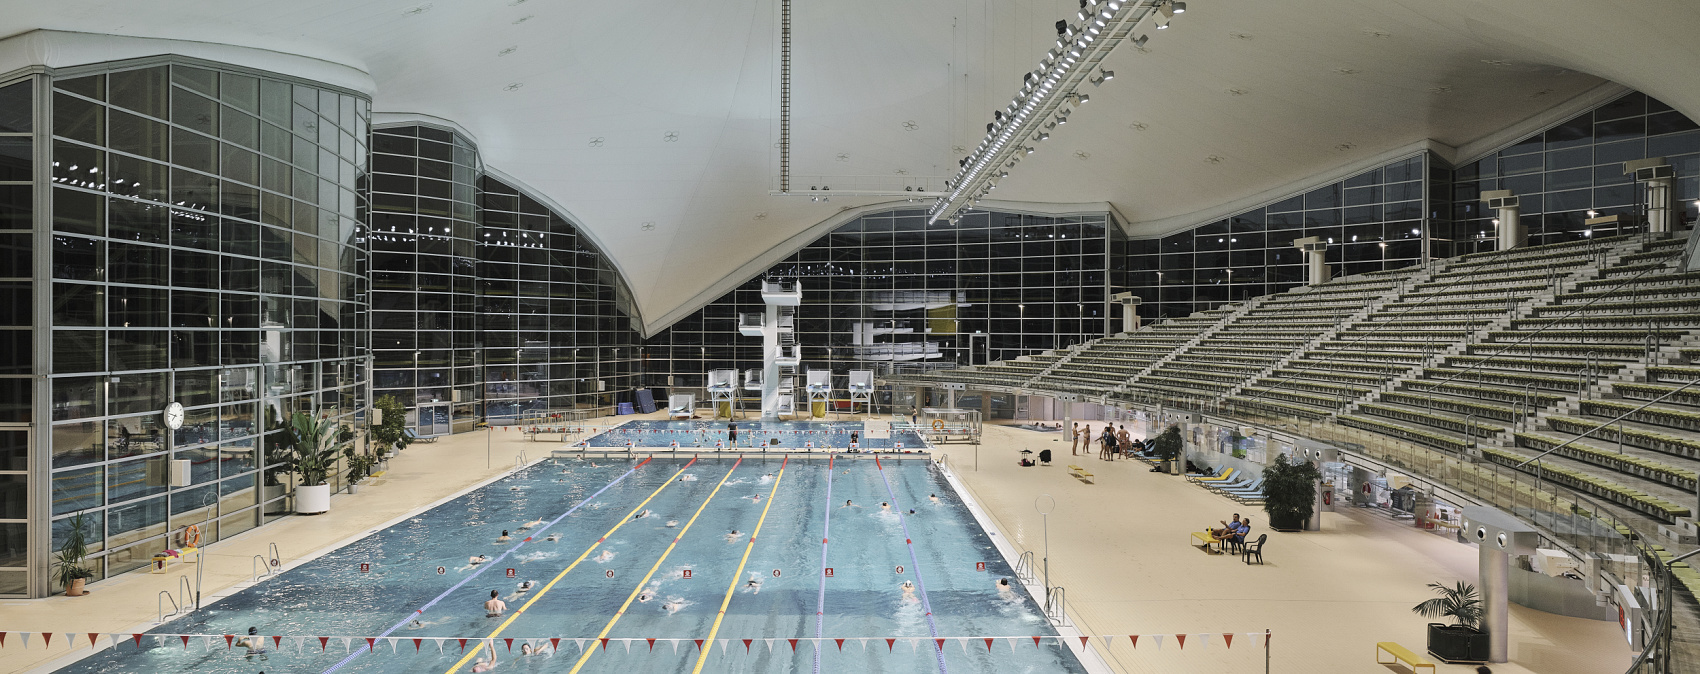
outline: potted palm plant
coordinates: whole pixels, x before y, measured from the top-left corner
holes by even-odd
[[[1178,426],[1171,425],[1152,440],[1154,452],[1162,463],[1163,470],[1172,474],[1178,474],[1182,472],[1177,465],[1184,443]]]
[[[65,595],[73,597],[85,595],[84,588],[86,581],[94,576],[94,572],[83,565],[87,554],[87,545],[88,521],[85,513],[77,513],[65,521],[69,530],[66,538],[55,556],[54,562],[55,566],[54,579],[65,588]]]
[[[1413,607],[1413,612],[1428,618],[1450,618],[1454,624],[1428,623],[1427,649],[1430,654],[1447,663],[1484,663],[1489,659],[1489,635],[1478,629],[1484,612],[1475,587],[1459,580],[1454,588],[1438,583],[1431,583],[1427,586],[1439,595]]]
[[[1265,501],[1264,508],[1268,515],[1271,528],[1280,531],[1301,531],[1313,513],[1316,495],[1316,484],[1321,476],[1316,466],[1308,461],[1290,462],[1286,455],[1277,455],[1273,463],[1264,468],[1262,491]]]
[[[376,398],[373,406],[382,412],[382,423],[372,425],[369,431],[380,459],[386,458],[393,450],[403,448],[411,442],[406,433],[406,409],[394,396],[387,395]]]
[[[296,490],[296,513],[301,514],[317,514],[329,511],[330,489],[327,479],[336,462],[338,450],[334,423],[324,415],[316,415],[297,411],[292,417],[289,429],[293,446],[289,462],[291,469],[302,479]]]
[[[371,455],[356,451],[352,445],[346,445],[343,450],[345,464],[348,468],[347,477],[349,494],[357,493],[361,481],[367,477],[376,461]]]

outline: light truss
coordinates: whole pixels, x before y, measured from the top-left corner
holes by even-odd
[[[1077,88],[1087,82],[1096,86],[1113,77],[1113,73],[1094,72],[1122,42],[1129,40],[1142,47],[1151,33],[1167,27],[1172,16],[1185,11],[1185,2],[1165,0],[1084,0],[1076,22],[1058,21],[1058,42],[1040,61],[1039,68],[1024,75],[1022,87],[1006,107],[996,112],[984,139],[962,163],[946,194],[938,198],[929,211],[929,221],[950,219],[977,200],[989,194],[1009,171],[1055,128],[1065,123],[1074,108],[1090,99]]]

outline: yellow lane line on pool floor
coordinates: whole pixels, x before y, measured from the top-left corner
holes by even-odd
[[[640,512],[642,508],[663,490],[677,481],[680,475],[698,460],[693,458],[639,504],[586,550],[574,561],[556,576],[486,637],[460,659],[446,674],[454,674],[480,653],[486,641],[493,644],[495,639],[530,607],[542,598],[563,578],[620,528]]]
[[[777,474],[769,497],[756,526],[751,535],[737,570],[734,574],[719,610],[713,623],[710,634],[699,648],[700,654],[692,674],[700,674],[706,662],[708,655],[734,593],[737,588],[756,540],[760,533],[783,476],[788,457],[786,456]]]
[[[598,635],[593,643],[587,644],[580,658],[572,669],[570,674],[577,674],[596,652],[595,645],[607,637],[616,624],[667,558],[721,488],[741,463],[741,456],[700,506],[644,577],[637,585],[616,613]]]

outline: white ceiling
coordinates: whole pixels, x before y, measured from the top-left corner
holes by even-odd
[[[883,199],[835,197],[828,203],[768,194],[777,187],[777,0],[611,2],[604,0],[0,0],[0,36],[47,29],[224,43],[315,58],[365,70],[375,81],[374,110],[429,115],[454,121],[477,137],[484,161],[550,197],[587,227],[624,271],[651,330],[729,274],[839,213]],[[1224,203],[1247,198],[1423,140],[1462,146],[1563,103],[1609,80],[1640,89],[1700,119],[1700,56],[1693,40],[1700,18],[1689,0],[1190,0],[1190,10],[1138,52],[1126,44],[1108,60],[1117,79],[1090,92],[1092,100],[1000,184],[999,201],[1054,203],[1109,202],[1139,235],[1183,226]],[[963,148],[976,145],[992,110],[1002,106],[1054,37],[1053,21],[1073,15],[1075,0],[795,1],[793,170],[795,190],[822,179],[849,183],[951,175]]]

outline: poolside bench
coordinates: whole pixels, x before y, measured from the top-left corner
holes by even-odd
[[[1427,668],[1431,673],[1436,671],[1435,665],[1395,642],[1377,642],[1376,664],[1394,664],[1403,663],[1410,667],[1413,673],[1422,668]],[[1382,652],[1388,653],[1393,659],[1386,662],[1379,660]]]
[[[1079,466],[1070,464],[1068,467],[1071,475],[1086,483],[1095,484],[1095,476],[1090,472]]]

